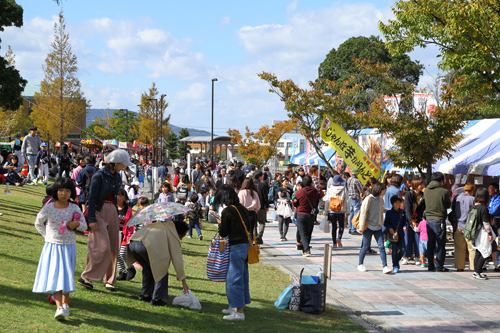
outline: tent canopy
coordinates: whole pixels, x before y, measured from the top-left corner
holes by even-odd
[[[316,152],[311,152],[311,153],[308,160],[310,165],[317,165],[322,166],[326,166],[326,163],[320,158]],[[305,158],[306,152],[302,151],[290,159],[290,162],[294,164],[300,165],[304,165],[305,163]],[[321,150],[325,157],[329,160],[333,157],[336,151],[333,149],[329,147],[323,147],[322,150]],[[333,159],[333,163],[335,162]]]

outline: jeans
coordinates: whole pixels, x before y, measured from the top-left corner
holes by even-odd
[[[36,180],[35,171],[36,155],[27,155],[27,160],[29,169],[28,178],[28,179],[33,181]]]
[[[398,234],[399,240],[398,238],[398,242],[391,242],[392,248],[392,259],[393,267],[395,268],[399,268],[399,263],[406,251],[406,249],[405,238],[401,237]]]
[[[350,213],[348,221],[348,228],[350,232],[353,232],[357,230],[355,228],[352,224],[352,219],[359,211],[361,207],[361,200],[350,199]]]
[[[303,245],[303,253],[310,252],[310,246],[311,238],[314,226],[314,215],[306,214],[297,214],[297,227],[300,237],[300,239]]]
[[[193,226],[196,230],[199,237],[202,234],[201,231],[199,224],[200,220],[198,219],[190,219],[189,222],[189,230],[188,234],[191,238],[193,231],[192,233]]]
[[[359,265],[363,264],[366,253],[371,243],[372,235],[375,237],[378,246],[383,267],[387,266],[386,256],[384,244],[384,237],[383,233],[381,229],[376,231],[374,231],[368,228],[369,229],[364,230],[363,234],[363,238],[361,250],[359,256]]]
[[[418,246],[419,242],[419,234],[414,232],[413,228],[410,225],[404,235],[405,247],[406,249],[404,253],[404,257],[411,258],[416,257],[414,258],[419,258],[420,255]],[[413,255],[414,252],[414,257]]]
[[[432,219],[427,221],[427,226],[428,240],[427,247],[428,269],[431,270],[435,268],[438,272],[444,268],[445,252],[446,235],[445,224],[445,220],[440,220]],[[436,265],[435,267],[434,265],[433,259],[436,246],[437,242]]]
[[[24,158],[22,156],[21,150],[17,150],[16,149],[15,154],[18,158],[18,168],[16,173],[20,173],[24,164]]]
[[[251,303],[249,289],[249,283],[248,260],[247,262],[249,242],[230,246],[229,255],[229,264],[226,279],[226,294],[230,308],[240,308],[245,307],[245,305]]]
[[[335,245],[337,238],[340,242],[341,241],[344,229],[345,219],[345,214],[343,213],[329,213],[328,215],[328,219],[332,224],[332,240]],[[337,221],[338,223],[338,239],[337,236]]]
[[[141,295],[152,295],[153,299],[156,300],[164,299],[168,297],[168,273],[159,281],[154,282],[154,279],[151,268],[148,253],[146,248],[141,241],[133,241],[129,243],[129,248],[135,258],[143,268],[142,273],[143,280],[142,281],[142,286]]]

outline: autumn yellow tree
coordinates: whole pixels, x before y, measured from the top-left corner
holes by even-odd
[[[137,139],[141,142],[152,144],[156,142],[158,145],[160,138],[162,130],[164,138],[170,131],[169,123],[171,114],[167,115],[164,113],[169,104],[164,99],[165,95],[160,96],[157,88],[155,82],[153,82],[151,87],[141,95],[141,101],[139,105],[140,108],[138,118],[138,125],[134,128],[134,133]],[[163,121],[160,119],[163,113]]]
[[[63,143],[69,132],[77,130],[82,118],[86,116],[86,110],[89,106],[89,102],[85,100],[81,87],[80,81],[76,76],[78,70],[77,61],[77,57],[73,54],[66,28],[62,10],[61,9],[58,22],[55,23],[54,28],[55,36],[51,45],[52,51],[48,54],[43,67],[45,76],[41,84],[40,92],[35,93],[35,105],[31,116],[42,135],[46,136],[47,140],[56,139]]]
[[[227,132],[231,138],[231,142],[238,145],[238,152],[244,159],[247,163],[254,164],[259,168],[267,163],[269,159],[277,154],[277,144],[283,135],[290,132],[298,126],[297,120],[287,120],[282,122],[276,123],[271,126],[267,125],[262,126],[258,131],[254,133],[249,130],[248,125],[246,128],[246,134],[242,135],[239,130],[229,129]]]
[[[30,119],[22,112],[23,108],[22,105],[19,109],[15,110],[9,110],[0,108],[0,119],[2,119],[2,126],[0,126],[0,137],[6,137],[29,127]],[[9,46],[4,58],[11,67],[15,66],[15,56],[9,44]]]

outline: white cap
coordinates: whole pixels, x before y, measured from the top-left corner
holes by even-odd
[[[136,185],[140,188],[142,188],[140,182],[136,181],[135,181],[131,183],[132,186]]]
[[[114,164],[120,163],[126,166],[133,166],[134,164],[130,161],[130,157],[128,153],[124,150],[120,149],[116,149],[108,155],[107,155],[106,159],[108,163],[116,163]]]

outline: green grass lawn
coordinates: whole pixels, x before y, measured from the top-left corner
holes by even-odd
[[[220,310],[227,308],[224,283],[210,282],[205,273],[206,257],[210,240],[216,228],[207,222],[203,226],[204,240],[184,239],[182,243],[188,285],[201,302],[202,311],[194,311],[173,306],[157,307],[137,300],[141,287],[141,270],[133,281],[117,281],[117,292],[108,292],[101,283],[94,282],[94,290],[89,291],[77,284],[77,291],[71,295],[71,317],[62,323],[54,320],[55,307],[46,300],[47,295],[31,293],[39,258],[44,242],[43,238],[33,226],[35,217],[41,207],[41,200],[46,190],[41,186],[11,187],[11,196],[3,195],[5,186],[0,187],[0,212],[4,213],[0,220],[0,332],[65,332],[69,331],[88,332],[120,331],[127,332],[155,331],[178,332],[314,332],[337,331],[364,332],[363,328],[354,323],[343,313],[330,307],[321,315],[310,315],[299,312],[275,309],[274,302],[281,292],[290,282],[291,278],[272,265],[255,264],[250,266],[250,290],[252,302],[245,310],[246,320],[242,322],[226,322]],[[87,240],[85,236],[77,235],[77,255],[75,282],[84,269],[86,261]],[[171,268],[168,304],[172,303],[172,298],[181,294],[182,286],[175,278],[175,271]]]

